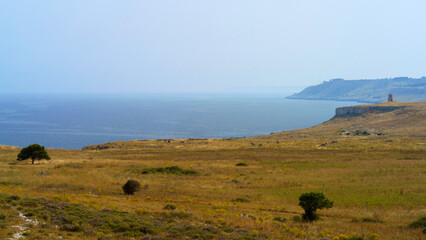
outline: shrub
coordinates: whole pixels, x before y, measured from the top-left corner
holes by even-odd
[[[239,162],[241,163],[237,163],[236,166],[248,166],[248,164],[247,163]]]
[[[318,219],[318,214],[317,216],[316,211],[317,209],[330,208],[333,206],[333,202],[329,201],[323,194],[324,193],[314,192],[308,192],[310,193],[305,193],[300,196],[299,199],[299,206],[301,206],[305,211],[305,212],[302,216],[303,220],[311,222],[317,219]]]
[[[24,216],[29,217],[37,215],[36,214],[34,211],[30,210],[24,212]]]
[[[358,136],[361,135],[366,136],[371,134],[367,131],[356,130],[354,133],[354,135]]]
[[[380,240],[380,236],[377,234],[373,233],[372,235],[371,233],[368,239],[369,240]]]
[[[413,222],[409,225],[412,228],[426,228],[426,216],[423,216],[421,217],[417,220]]]
[[[164,209],[171,210],[175,210],[177,207],[173,204],[167,204],[164,208]]]
[[[249,202],[249,200],[244,198],[237,198],[231,201],[234,202],[240,202],[245,203]]]
[[[125,194],[129,195],[133,195],[136,192],[140,190],[140,183],[134,180],[128,180],[124,186],[122,188]]]
[[[178,175],[197,175],[198,173],[198,172],[191,170],[185,170],[177,166],[172,166],[170,167],[149,168],[146,168],[142,170],[136,170],[136,172],[140,172],[142,174],[151,174],[160,173]]]
[[[19,196],[15,195],[10,195],[12,196],[8,196],[7,199],[13,200],[17,200],[16,201],[21,199]]]
[[[366,218],[362,218],[362,222],[375,223],[383,223],[383,221],[379,219],[374,218],[370,218],[368,217]]]
[[[287,221],[287,219],[283,217],[275,217],[274,216],[273,221],[283,222]]]
[[[302,220],[301,216],[297,215],[295,215],[292,217],[293,221],[297,222],[301,222]]]
[[[84,229],[80,226],[78,226],[71,224],[65,224],[59,229],[62,230],[70,232],[82,232],[83,230]]]

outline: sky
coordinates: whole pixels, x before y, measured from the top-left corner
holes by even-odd
[[[314,85],[333,78],[356,79],[382,78],[402,76],[419,77],[426,75],[426,2],[422,0],[244,0],[157,0],[153,1],[135,0],[121,1],[99,0],[45,0],[37,1],[0,1],[0,93],[75,93],[146,92],[196,92],[257,91]]]

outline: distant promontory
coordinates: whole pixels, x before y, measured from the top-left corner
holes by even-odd
[[[426,101],[426,77],[419,78],[397,77],[398,78],[375,79],[355,80],[333,79],[318,85],[308,87],[300,92],[287,97],[287,98],[292,99],[321,100],[355,101],[373,103],[375,103],[387,101],[387,97],[389,93],[393,94],[395,101],[411,102],[418,101]]]

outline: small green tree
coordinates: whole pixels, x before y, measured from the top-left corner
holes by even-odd
[[[333,206],[333,202],[328,200],[323,194],[324,193],[310,192],[308,193],[304,193],[300,196],[299,201],[299,206],[301,206],[305,211],[305,212],[302,216],[303,220],[311,222],[317,219],[318,219],[318,214],[317,216],[316,211],[317,209],[330,208]]]
[[[17,160],[20,161],[25,160],[31,158],[32,160],[32,164],[34,164],[34,160],[39,160],[44,159],[49,160],[51,159],[45,149],[44,146],[40,146],[39,144],[32,144],[27,147],[23,148],[19,154],[17,156]]]

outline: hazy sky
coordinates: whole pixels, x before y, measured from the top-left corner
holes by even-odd
[[[222,91],[279,86],[300,86],[316,84],[332,78],[358,79],[402,76],[417,77],[426,75],[426,0],[304,0],[215,0],[207,1],[195,0],[113,1],[101,0],[37,1],[5,0],[0,2],[0,92],[189,92]]]

